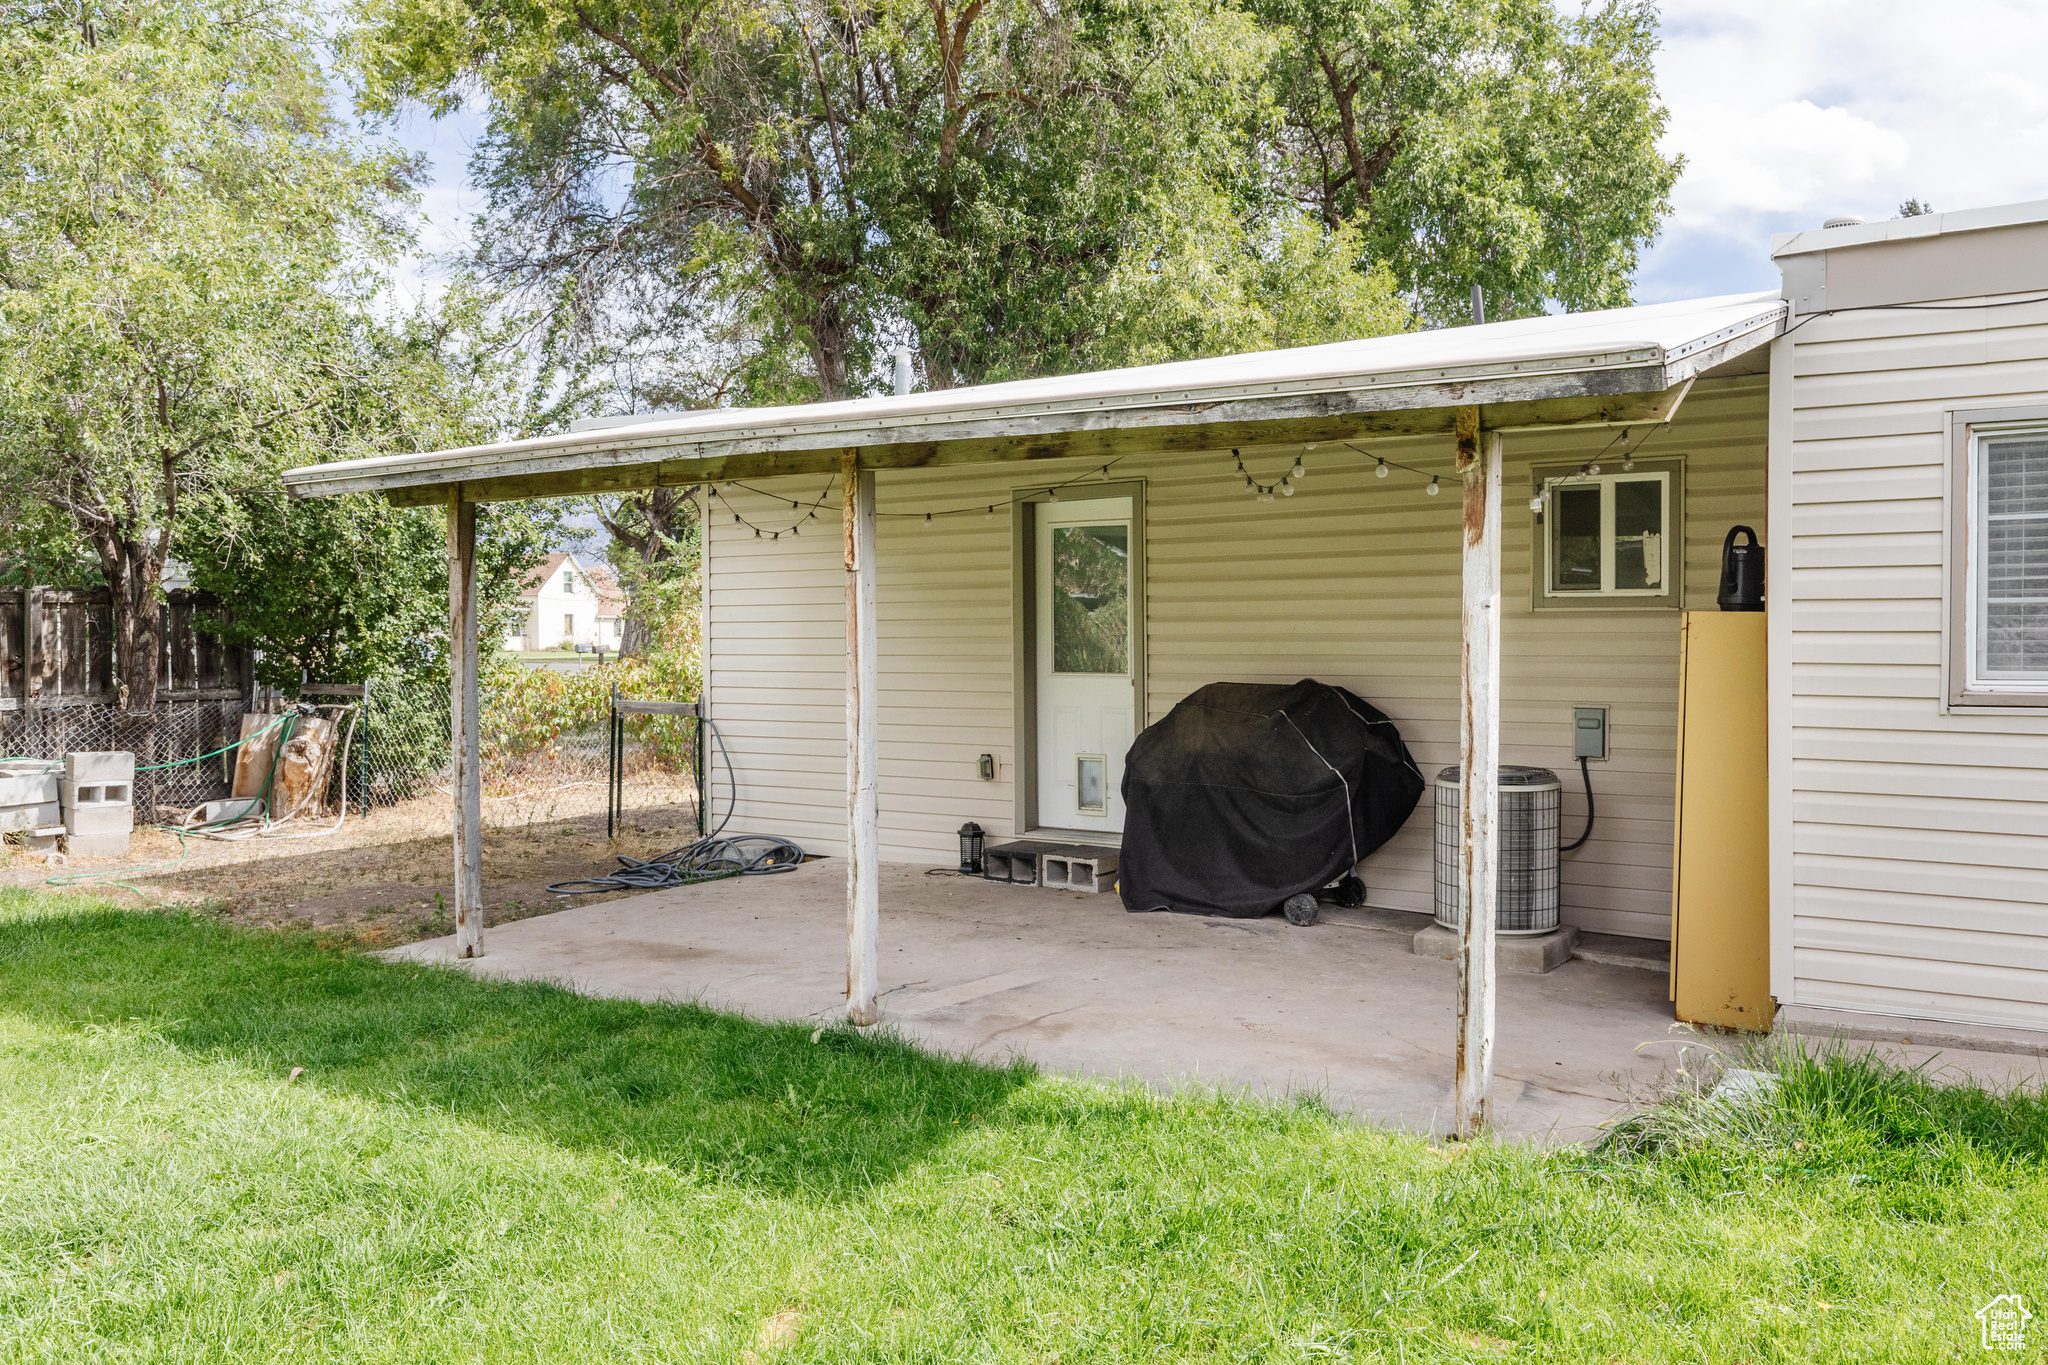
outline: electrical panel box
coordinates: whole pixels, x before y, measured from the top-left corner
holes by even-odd
[[[1606,707],[1574,707],[1574,758],[1584,758],[1592,760],[1606,760],[1608,756],[1608,712]]]

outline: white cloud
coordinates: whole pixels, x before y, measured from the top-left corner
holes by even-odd
[[[2048,4],[1958,0],[1670,0],[1665,9],[1658,83],[1673,115],[1664,146],[1688,158],[1664,239],[1645,262],[1638,297],[1656,299],[1776,285],[1766,252],[1769,232],[1812,226],[1839,212],[1888,218],[1908,196],[1951,210],[2048,196]]]

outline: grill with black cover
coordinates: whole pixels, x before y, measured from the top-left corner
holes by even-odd
[[[1170,910],[1245,918],[1267,915],[1293,894],[1314,891],[1341,877],[1398,831],[1420,800],[1426,783],[1390,718],[1346,689],[1306,679],[1293,684],[1212,683],[1197,690],[1137,737],[1126,762],[1121,791],[1127,811],[1120,866],[1122,900],[1131,911]]]

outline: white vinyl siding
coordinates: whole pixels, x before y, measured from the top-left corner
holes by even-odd
[[[1373,460],[1335,445],[1309,452],[1298,494],[1265,505],[1243,491],[1230,452],[1125,457],[1110,477],[1145,480],[1147,724],[1205,682],[1322,680],[1350,687],[1396,720],[1427,777],[1456,759],[1460,511],[1449,436],[1359,440],[1365,450],[1445,475],[1443,496],[1429,498],[1414,474],[1374,479]],[[1090,468],[1085,461],[1032,462],[879,473],[878,494],[878,524],[881,834],[883,857],[939,865],[953,861],[957,826],[973,819],[998,839],[1014,833],[1011,490],[1042,488]],[[1591,766],[1601,816],[1592,842],[1562,860],[1564,920],[1589,929],[1658,938],[1668,935],[1679,618],[1674,611],[1530,611],[1531,521],[1525,493],[1505,510],[1503,762],[1548,765],[1565,781],[1565,833],[1575,838],[1585,813],[1572,754],[1571,705],[1611,706],[1613,761]],[[706,607],[711,708],[738,771],[740,803],[730,829],[785,834],[822,853],[844,851],[844,580],[836,509],[782,540],[757,539],[714,500]],[[1688,606],[1712,605],[1722,536],[1737,521],[1763,529],[1766,380],[1756,377],[1699,381],[1672,427],[1644,442],[1642,459],[1685,457],[1684,567]],[[1372,903],[1417,911],[1432,905],[1428,796],[1405,829],[1364,867]],[[1587,459],[1615,436],[1600,429],[1506,435],[1508,489],[1531,487],[1531,466]],[[729,496],[751,522],[776,528],[789,524],[788,499],[813,500],[819,479],[760,481]],[[1266,482],[1288,469],[1299,447],[1246,450],[1245,460]],[[922,512],[992,503],[997,510],[925,521]],[[996,755],[998,781],[975,776],[980,753]]]
[[[1945,586],[1964,591],[1960,544],[1946,545],[1950,413],[1966,409],[1999,409],[2048,402],[2048,304],[1983,309],[1867,311],[1806,320],[1781,346],[1791,347],[1790,446],[1772,460],[1789,478],[1789,518],[1771,552],[1790,557],[1785,591],[1774,578],[1772,614],[1786,613],[1784,678],[1789,679],[1789,819],[1781,812],[1778,838],[1789,841],[1789,870],[1782,873],[1776,987],[1782,1005],[2048,1030],[2048,716],[1996,708],[1949,709],[1945,704]]]

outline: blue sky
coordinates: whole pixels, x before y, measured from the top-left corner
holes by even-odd
[[[1910,195],[1946,210],[2048,197],[2048,0],[1666,0],[1658,71],[1660,90],[1672,116],[1664,148],[1688,159],[1661,240],[1648,251],[1637,278],[1637,299],[1645,303],[1778,286],[1768,255],[1769,234],[1811,227],[1838,213],[1886,218]],[[481,128],[474,115],[460,114],[436,123],[416,114],[389,131],[404,144],[428,155],[434,175],[423,203],[422,257],[460,248],[479,198],[465,181],[469,147]],[[430,288],[434,270],[425,258],[408,269],[400,285],[409,292]]]

